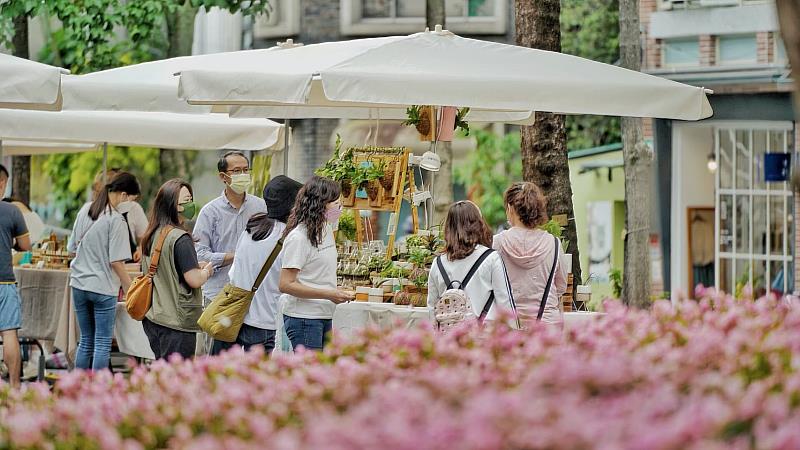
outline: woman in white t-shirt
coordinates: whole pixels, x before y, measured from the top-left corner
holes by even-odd
[[[263,190],[263,198],[267,207],[267,213],[257,213],[250,218],[237,243],[234,259],[229,272],[230,284],[240,288],[250,290],[255,282],[261,270],[275,248],[286,226],[290,212],[302,184],[288,177],[281,175],[270,180]],[[283,252],[280,252],[256,291],[235,342],[213,341],[211,354],[215,355],[236,345],[248,350],[254,346],[261,346],[267,356],[275,347],[280,293],[278,287],[281,270]]]
[[[518,327],[515,316],[516,310],[504,263],[499,253],[491,249],[492,241],[491,230],[485,222],[477,205],[470,201],[459,201],[450,206],[446,219],[444,231],[446,244],[445,254],[439,256],[429,272],[427,306],[432,312],[442,293],[451,288],[461,288],[469,299],[472,312],[480,321],[497,319],[498,311],[504,310],[510,313],[509,324]],[[450,280],[450,287],[446,281]]]
[[[352,300],[355,292],[338,289],[336,282],[337,254],[332,225],[337,222],[342,212],[341,189],[338,183],[326,178],[315,176],[310,179],[299,192],[286,229],[279,289],[285,294],[283,311],[285,328],[294,349],[302,346],[308,349],[322,350],[325,344],[325,335],[331,331],[332,319],[336,304]]]

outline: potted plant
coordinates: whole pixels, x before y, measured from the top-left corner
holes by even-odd
[[[432,106],[427,106],[413,105],[407,108],[407,119],[403,123],[403,125],[407,125],[414,126],[418,132],[421,141],[433,141],[435,134],[435,120]]]
[[[556,220],[551,219],[539,228],[560,239],[561,239],[564,227],[560,225]],[[564,253],[561,258],[561,265],[566,269],[567,273],[572,273],[572,254],[566,252],[569,245],[569,240],[563,239],[561,242]]]
[[[356,225],[354,216],[352,211],[348,210],[343,212],[338,222],[337,236],[340,241],[356,241]]]
[[[466,120],[466,117],[470,110],[469,106],[458,110],[455,118],[454,129],[460,129],[465,132],[465,136],[469,136],[470,132],[469,124]]]
[[[349,148],[346,152],[341,152],[342,140],[338,133],[333,154],[323,167],[314,172],[318,175],[323,176],[339,182],[342,188],[343,206],[350,207],[354,205],[355,199],[355,192],[353,179],[356,177],[358,170],[355,165],[353,150]]]
[[[370,162],[367,166],[362,168],[363,172],[363,183],[372,207],[381,207],[382,201],[380,194],[381,185],[378,180],[384,176],[384,165],[379,162]]]
[[[396,160],[391,160],[388,164],[383,161],[379,162],[382,166],[383,174],[379,180],[384,189],[384,197],[389,199],[394,197],[394,186],[397,174],[397,167],[398,165]]]

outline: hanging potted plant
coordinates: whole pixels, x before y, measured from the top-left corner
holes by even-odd
[[[403,122],[403,125],[409,125],[415,127],[419,134],[420,141],[430,141],[434,140],[435,134],[435,112],[433,106],[427,106],[413,105],[407,108],[407,120]]]
[[[372,162],[367,166],[362,168],[363,172],[363,184],[370,202],[370,206],[375,207],[381,207],[382,201],[380,194],[381,185],[378,180],[384,176],[384,172],[382,164]]]
[[[342,140],[338,133],[333,154],[323,167],[314,171],[317,175],[329,178],[340,183],[342,190],[343,206],[348,207],[353,207],[355,200],[355,189],[353,189],[353,179],[356,175],[357,169],[354,162],[353,150],[349,149],[343,153],[341,152]]]
[[[397,169],[398,165],[396,160],[392,160],[387,163],[380,161],[383,166],[383,175],[379,181],[384,189],[384,198],[389,199],[394,198],[394,187],[395,181],[397,177]]]
[[[469,136],[470,132],[469,124],[466,120],[466,117],[470,110],[469,106],[458,110],[455,118],[454,125],[454,129],[460,129],[465,132],[465,136]]]

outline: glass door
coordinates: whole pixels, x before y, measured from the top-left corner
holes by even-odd
[[[716,238],[715,271],[716,285],[722,290],[738,296],[750,291],[756,298],[771,291],[779,295],[792,289],[794,227],[793,220],[793,196],[789,182],[764,182],[764,155],[768,153],[791,153],[794,140],[791,124],[764,128],[720,127],[715,129],[715,151],[718,167],[716,174],[716,201],[715,224]]]

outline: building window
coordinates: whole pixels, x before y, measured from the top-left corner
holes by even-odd
[[[735,35],[719,36],[717,39],[718,44],[717,55],[717,61],[719,65],[757,63],[757,41],[755,33],[745,35]]]
[[[408,34],[421,31],[425,28],[425,0],[341,0],[341,30],[343,35],[384,35],[393,33]],[[445,0],[445,6],[447,19],[446,28],[456,33],[469,35],[480,34],[505,34],[507,27],[508,0]]]
[[[692,38],[670,39],[666,39],[662,41],[662,65],[665,67],[690,66],[700,66],[699,42],[697,36]]]
[[[294,36],[299,34],[300,26],[300,2],[296,0],[273,0],[270,2],[272,9],[269,15],[261,15],[256,18],[253,29],[254,38],[259,39],[264,39]]]

